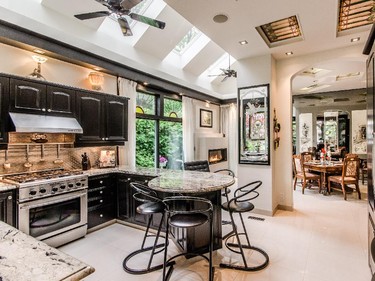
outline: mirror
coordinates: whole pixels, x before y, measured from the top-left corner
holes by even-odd
[[[243,164],[270,165],[269,126],[269,84],[264,85],[262,85],[239,88],[238,91],[239,126],[239,163]]]

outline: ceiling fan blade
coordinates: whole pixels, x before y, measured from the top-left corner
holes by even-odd
[[[138,14],[132,13],[130,13],[129,16],[134,20],[142,22],[151,26],[156,27],[162,29],[164,29],[165,25],[165,23],[161,21],[144,16]]]
[[[230,76],[226,76],[220,81],[223,82]]]
[[[118,20],[118,22],[121,28],[122,32],[124,36],[131,36],[133,35],[128,22],[125,18],[121,17],[119,17]]]
[[[225,76],[225,74],[216,74],[214,75],[213,73],[212,75],[208,75],[208,77],[214,77],[221,76]]]
[[[96,12],[86,13],[74,15],[77,19],[84,20],[100,17],[107,16],[111,14],[109,11],[100,11]]]

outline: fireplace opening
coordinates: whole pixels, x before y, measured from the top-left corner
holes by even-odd
[[[222,162],[227,161],[227,149],[225,148],[221,148],[223,149],[212,149],[208,150],[208,160],[209,164],[214,164]]]

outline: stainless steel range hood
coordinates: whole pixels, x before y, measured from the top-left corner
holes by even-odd
[[[83,129],[75,118],[67,117],[63,117],[43,115],[39,115],[29,114],[10,112],[9,114],[13,123],[15,127],[15,131],[18,132],[29,133],[27,132],[50,133],[75,133],[79,134],[83,133]]]

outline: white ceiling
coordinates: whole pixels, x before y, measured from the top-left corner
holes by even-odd
[[[154,0],[144,15],[166,22],[164,31],[138,22],[132,27],[133,37],[122,36],[118,23],[107,17],[83,21],[76,19],[75,14],[105,10],[106,8],[94,0],[13,0],[11,1],[0,1],[0,15],[2,19],[54,38],[61,41],[107,57],[143,71],[220,98],[236,97],[236,81],[233,77],[221,83],[222,77],[214,78],[208,77],[207,69],[226,52],[238,60],[250,57],[271,54],[276,60],[287,59],[285,53],[291,51],[297,56],[364,43],[368,36],[371,25],[355,30],[350,34],[343,36],[337,36],[336,31],[338,0],[285,0],[281,1],[265,0]],[[301,94],[299,89],[315,83],[330,84],[324,91],[334,91],[338,89],[364,88],[364,72],[365,66],[362,55],[358,54],[361,59],[343,62],[333,61],[311,66],[326,69],[325,75],[320,74],[315,77],[305,76],[296,76],[293,83],[294,92]],[[301,25],[304,40],[286,45],[269,48],[255,29],[257,26],[287,17],[297,15]],[[206,35],[199,39],[193,49],[195,54],[191,49],[181,57],[171,51],[193,25]],[[351,80],[337,83],[334,76],[361,71],[361,76]],[[226,23],[215,23],[212,18],[219,13],[227,15],[229,19]],[[352,37],[361,37],[360,41],[355,43],[349,42]],[[245,39],[250,43],[242,46],[238,42]],[[227,63],[221,67],[228,68]],[[235,62],[231,67],[235,69]]]

